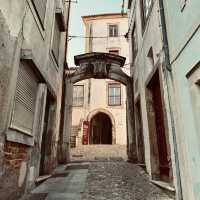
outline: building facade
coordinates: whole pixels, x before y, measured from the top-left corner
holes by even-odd
[[[199,67],[200,57],[199,53],[200,37],[200,14],[199,16],[200,3],[198,0],[190,1],[184,0],[174,1],[170,0],[168,1],[164,1],[164,6],[166,22],[169,49],[170,67],[169,78],[170,76],[170,94],[173,99],[173,105],[177,143],[177,149],[179,162],[180,178],[182,190],[182,195],[184,200],[190,199],[191,200],[195,200],[200,199],[200,176],[199,172],[200,166],[200,142],[199,107],[199,103],[200,99],[199,92],[200,69]]]
[[[185,0],[170,1],[156,0],[131,0],[128,2],[129,14],[129,26],[128,37],[130,46],[131,72],[134,82],[134,90],[136,126],[136,140],[139,141],[141,137],[144,139],[144,148],[142,151],[139,145],[137,151],[144,152],[145,162],[147,171],[151,176],[153,182],[162,186],[167,185],[176,191],[176,199],[195,200],[200,198],[199,177],[198,171],[200,166],[199,151],[199,116],[198,112],[199,106],[199,62],[198,47],[200,43],[199,38],[199,13],[200,3],[197,1],[190,2]]]
[[[66,40],[69,12],[69,3],[65,3],[60,0],[45,0],[40,2],[35,0],[13,1],[6,1],[0,0],[0,42],[0,117],[0,178],[1,182],[0,187],[0,195],[2,199],[17,199],[26,191],[34,187],[36,180],[39,176],[51,173],[59,161],[57,154],[62,141],[61,137],[60,128],[61,101],[63,89],[63,72],[66,65],[66,56],[65,56],[67,45]]]
[[[108,79],[88,79],[76,83],[74,86],[73,97],[72,131],[72,138],[71,136],[72,143],[77,145],[84,144],[114,144],[127,145],[126,109],[126,87],[118,82]],[[127,58],[126,64],[123,69],[129,75],[129,58],[128,43],[125,36],[128,26],[127,14],[122,15],[118,13],[109,13],[107,14],[103,14],[87,16],[82,17],[85,25],[86,39],[86,53],[93,52],[102,52],[120,55]]]
[[[174,142],[172,124],[172,119],[170,109],[169,94],[166,79],[166,71],[164,45],[161,21],[161,16],[160,1],[156,0],[133,0],[128,2],[129,28],[127,36],[130,44],[130,51],[131,75],[133,78],[135,114],[135,125],[138,162],[144,164],[148,173],[149,173],[153,182],[161,186],[166,186],[172,190],[178,189],[177,169],[175,163]]]

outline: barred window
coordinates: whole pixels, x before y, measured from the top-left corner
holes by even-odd
[[[73,106],[83,106],[84,102],[84,86],[82,85],[74,85],[73,88]]]
[[[32,2],[38,16],[40,22],[44,30],[44,24],[46,9],[47,0],[32,0]]]
[[[110,25],[109,26],[109,37],[118,37],[118,25],[114,24]]]
[[[108,105],[111,106],[117,106],[121,105],[121,87],[120,83],[109,83],[108,86]]]

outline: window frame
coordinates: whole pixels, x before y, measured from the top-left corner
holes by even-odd
[[[146,1],[148,0],[140,0],[140,12],[141,18],[142,34],[143,34],[145,30],[147,22],[151,13],[153,7],[154,1],[155,0],[150,0],[151,2],[151,4],[149,8],[147,9],[149,10],[147,16],[146,13],[146,9],[147,11],[146,6]]]
[[[120,50],[118,49],[110,49],[107,51],[111,54],[116,55],[120,55]],[[112,53],[110,52],[118,52],[118,54]]]
[[[137,56],[138,50],[138,40],[137,35],[136,22],[134,22],[133,29],[131,35],[131,42],[132,52],[132,56],[133,62],[134,62]],[[135,37],[134,35],[135,33]]]
[[[83,107],[84,105],[85,92],[84,89],[85,88],[84,85],[78,84],[80,85],[73,85],[73,107]],[[78,103],[74,104],[75,100],[74,102],[74,88],[76,87],[81,87],[82,89],[82,95],[83,93],[82,97],[83,99],[81,103],[82,104],[76,104]],[[77,98],[77,97],[76,96],[76,98]]]
[[[108,106],[115,106],[113,107],[117,106],[121,106],[122,104],[122,100],[121,102],[122,98],[122,88],[120,83],[116,82],[110,82],[110,84],[109,82],[107,86],[108,88],[108,93],[107,97],[108,101]],[[119,85],[119,87],[116,87],[120,89],[120,95],[118,96],[110,96],[110,87],[112,85]],[[119,104],[111,104],[110,101],[110,97],[112,98],[113,97],[120,97],[120,101]],[[112,88],[114,88],[113,86]]]
[[[115,23],[111,24],[108,24],[108,37],[111,38],[115,38],[119,37],[119,24]],[[110,34],[110,27],[112,26],[116,26],[117,28],[117,34],[115,37],[115,34],[111,35]],[[113,28],[112,33],[115,33],[114,29]]]
[[[43,31],[45,30],[45,21],[47,10],[47,4],[48,0],[46,0],[45,8],[44,19],[41,19],[41,17],[37,8],[36,4],[35,4],[34,0],[30,0],[32,5],[33,5],[33,7],[35,11],[37,17]]]

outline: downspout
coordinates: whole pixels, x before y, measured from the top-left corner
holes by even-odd
[[[164,7],[163,0],[159,0],[160,14],[161,26],[162,30],[163,44],[163,49],[165,57],[164,63],[164,73],[166,80],[167,90],[169,106],[170,115],[172,130],[172,134],[174,146],[174,151],[176,170],[177,178],[177,182],[178,192],[177,190],[179,200],[183,200],[182,188],[180,171],[180,167],[178,151],[176,133],[175,126],[175,122],[173,112],[172,104],[172,100],[170,96],[170,80],[171,82],[173,78],[172,76],[172,72],[170,60],[169,47],[168,41],[167,30],[166,24]]]

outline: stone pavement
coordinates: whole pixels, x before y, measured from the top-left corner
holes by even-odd
[[[125,157],[126,148],[113,146],[113,151],[111,146],[94,146],[92,147],[87,147],[75,149],[72,150],[72,162],[67,165],[60,166],[54,171],[54,175],[35,189],[27,196],[22,200],[173,200],[175,196],[162,190],[150,182],[148,176],[143,169],[136,165],[126,162],[126,155]]]
[[[95,158],[101,158],[116,157],[120,157],[124,159],[125,160],[127,160],[127,149],[126,145],[84,145],[74,148],[72,148],[70,153],[71,155],[71,161],[93,161],[97,159]]]

